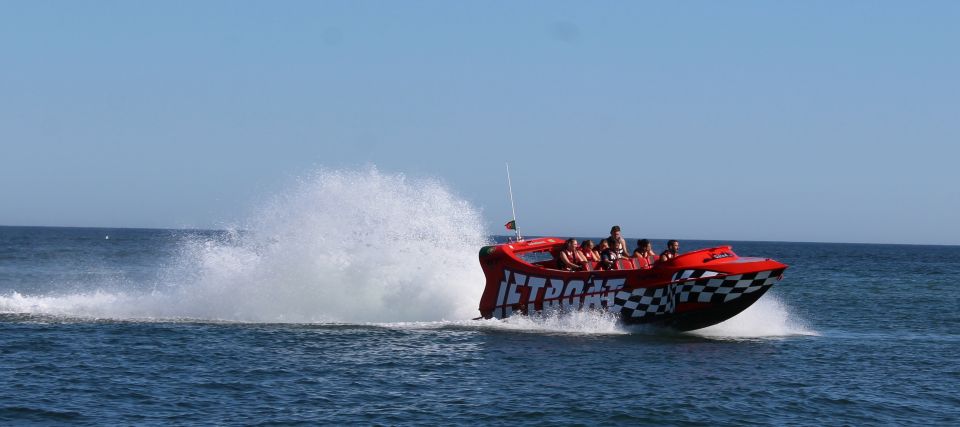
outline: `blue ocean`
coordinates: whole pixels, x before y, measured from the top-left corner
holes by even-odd
[[[480,246],[497,239],[484,234],[476,212],[438,183],[410,183],[382,177],[343,185],[349,177],[326,177],[267,203],[236,227],[215,231],[0,226],[0,424],[154,425],[159,424],[285,425],[358,424],[397,425],[738,425],[753,424],[866,425],[889,424],[960,425],[960,247],[852,244],[681,240],[682,251],[730,243],[739,255],[771,257],[790,265],[783,280],[748,310],[722,324],[688,333],[621,325],[609,317],[590,313],[497,320],[473,320],[484,281],[476,256]],[[370,192],[389,195],[371,201]]]

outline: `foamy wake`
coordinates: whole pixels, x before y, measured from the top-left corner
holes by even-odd
[[[609,312],[601,311],[574,311],[572,312],[556,312],[551,314],[526,316],[520,315],[500,320],[494,319],[424,322],[403,322],[377,323],[373,325],[394,329],[433,329],[452,328],[483,330],[492,330],[539,333],[553,333],[589,335],[627,334],[631,332],[621,324],[616,316]]]
[[[130,295],[121,293],[96,292],[88,294],[77,294],[58,297],[40,296],[26,296],[16,293],[0,297],[0,312],[32,313],[57,316],[138,320],[215,320],[252,321],[241,317],[232,318],[221,315],[215,317],[186,314],[182,307],[176,306],[175,295],[160,294]],[[641,327],[624,326],[612,313],[595,311],[578,311],[538,316],[517,316],[505,319],[420,321],[354,322],[393,329],[431,330],[453,328],[479,330],[586,335],[662,334],[670,331]],[[790,313],[787,307],[776,297],[768,294],[738,316],[715,326],[686,333],[707,338],[731,339],[771,338],[820,334]],[[327,315],[321,320],[311,320],[312,323],[344,323],[343,319],[335,319]],[[472,315],[475,311],[472,306],[463,309]],[[276,321],[291,322],[278,315]]]
[[[27,290],[0,296],[0,312],[122,319],[186,319],[255,322],[386,322],[449,319],[468,319],[475,316],[484,278],[475,258],[478,248],[488,243],[477,211],[467,202],[456,197],[439,181],[410,179],[401,174],[389,174],[370,168],[357,171],[324,171],[301,180],[290,190],[272,199],[234,232],[220,240],[196,240],[183,243],[181,254],[152,293],[142,293],[93,288],[88,292],[53,295],[29,295]]]

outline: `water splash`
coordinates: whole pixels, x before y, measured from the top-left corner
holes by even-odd
[[[628,332],[619,321],[617,316],[610,312],[593,310],[589,311],[556,312],[533,316],[516,316],[505,319],[499,327],[503,329],[539,332],[558,332],[582,334],[627,334]]]
[[[26,296],[16,293],[0,296],[0,311],[68,316],[126,319],[186,319],[261,322],[366,322],[466,319],[475,316],[484,278],[476,259],[476,249],[488,243],[477,211],[436,180],[408,178],[371,169],[323,171],[301,179],[294,187],[265,203],[257,213],[223,238],[185,241],[178,259],[151,293],[103,290],[62,295]]]
[[[782,337],[803,335],[818,336],[817,332],[811,329],[796,315],[774,294],[769,293],[736,316],[722,323],[706,328],[690,332],[690,334],[704,337],[737,339],[748,338]]]

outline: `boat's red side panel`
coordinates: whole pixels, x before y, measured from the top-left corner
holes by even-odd
[[[486,284],[479,307],[482,317],[506,317],[516,312],[527,313],[553,308],[607,308],[613,301],[612,296],[619,291],[632,291],[642,287],[646,289],[688,283],[708,277],[716,277],[719,281],[726,277],[737,278],[741,275],[767,271],[780,274],[787,266],[769,259],[739,257],[727,246],[699,250],[683,254],[670,261],[656,263],[653,268],[624,270],[567,272],[529,263],[521,259],[519,255],[537,252],[556,253],[565,241],[559,238],[542,238],[485,247],[480,250],[480,262],[486,277]],[[716,305],[717,302],[677,300],[671,312],[680,313]]]

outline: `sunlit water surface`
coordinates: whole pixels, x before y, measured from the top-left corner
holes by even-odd
[[[474,210],[437,183],[416,181],[372,171],[319,175],[273,201],[235,232],[0,227],[0,423],[70,423],[95,425],[197,423],[242,424],[466,424],[473,425],[582,424],[934,424],[960,424],[960,307],[956,279],[960,271],[960,247],[731,242],[740,255],[771,257],[791,265],[784,280],[747,311],[723,324],[689,334],[619,325],[613,317],[587,313],[541,319],[519,318],[502,321],[472,321],[484,280],[476,259],[477,249],[489,241]],[[685,250],[730,242],[684,241]]]

